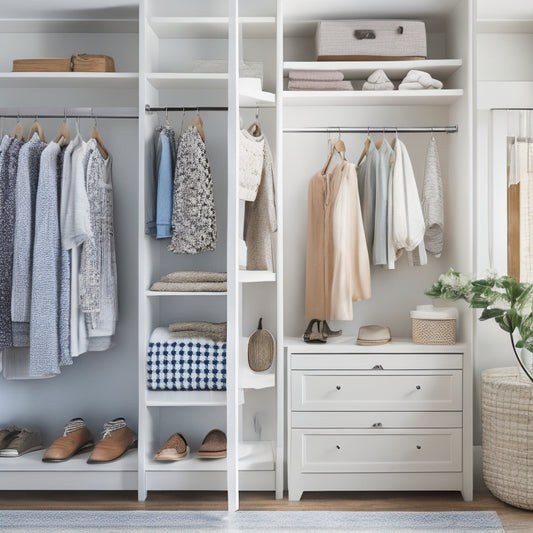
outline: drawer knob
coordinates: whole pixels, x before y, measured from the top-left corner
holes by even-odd
[[[372,427],[375,428],[382,428],[382,424],[381,422],[377,422],[373,424]]]
[[[416,445],[416,447],[419,451],[421,449],[421,445]]]
[[[340,450],[341,449],[340,445],[336,445],[337,450]]]
[[[383,370],[383,366],[380,364],[375,365],[372,369],[375,370]]]
[[[337,385],[336,388],[337,390],[341,390],[341,386],[339,385]]]
[[[421,389],[421,386],[420,385],[416,385],[416,389],[419,390]]]

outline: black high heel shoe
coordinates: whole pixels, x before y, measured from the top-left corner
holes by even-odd
[[[309,323],[304,333],[303,338],[304,342],[311,343],[326,343],[327,338],[324,334],[322,321],[317,319],[312,319]]]
[[[331,330],[329,326],[326,321],[327,320],[322,320],[322,328],[319,328],[323,331],[323,335],[327,338],[328,337],[334,337],[341,336],[342,334],[342,330]]]

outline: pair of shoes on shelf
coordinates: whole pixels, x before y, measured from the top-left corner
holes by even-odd
[[[117,418],[104,424],[101,440],[95,446],[93,437],[82,418],[75,418],[68,422],[65,427],[63,436],[55,440],[42,457],[42,462],[61,462],[69,459],[75,455],[88,451],[93,450],[86,462],[90,464],[97,463],[105,463],[116,460],[129,450],[137,447],[137,438],[134,432],[127,427],[124,418]]]
[[[40,433],[39,431],[32,431],[12,425],[8,427],[0,430],[0,457],[18,457],[25,454],[42,449],[42,443]]]
[[[333,337],[342,335],[342,330],[331,330],[326,320],[312,319],[309,323],[304,334],[303,339],[306,343],[326,343],[328,337]]]
[[[443,85],[441,81],[432,78],[430,74],[426,72],[417,70],[410,70],[399,85],[398,90],[414,90],[437,89],[442,89]],[[363,85],[362,90],[366,91],[394,90],[394,85],[390,80],[382,69],[378,69],[372,73]]]
[[[221,430],[217,429],[213,429],[206,435],[198,452],[197,456],[200,458],[222,458],[227,456],[227,442],[225,433]],[[170,437],[154,456],[154,460],[161,461],[177,461],[185,458],[189,452],[189,447],[185,438],[179,433],[175,433]]]

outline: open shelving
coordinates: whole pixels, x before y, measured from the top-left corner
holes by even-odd
[[[0,88],[24,88],[30,86],[44,88],[55,88],[78,89],[86,88],[91,89],[136,89],[138,85],[139,77],[138,73],[128,73],[120,72],[106,73],[84,72],[12,72],[8,73],[0,73]]]

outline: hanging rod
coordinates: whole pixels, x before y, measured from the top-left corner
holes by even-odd
[[[229,111],[227,106],[182,106],[181,107],[177,106],[159,107],[151,106],[147,104],[145,107],[145,111],[149,113],[152,112],[180,111]]]
[[[435,127],[358,127],[312,127],[290,128],[284,128],[284,133],[432,133],[455,133],[459,130],[456,124],[455,126]]]
[[[136,108],[117,108],[115,113],[108,108],[100,110],[97,108],[66,108],[61,110],[57,108],[26,108],[24,111],[18,112],[13,111],[13,108],[0,108],[0,118],[30,118],[34,119],[59,118],[86,118],[109,119],[138,119],[138,113]]]
[[[533,108],[531,107],[512,107],[508,108],[490,108],[490,111],[533,111]]]

